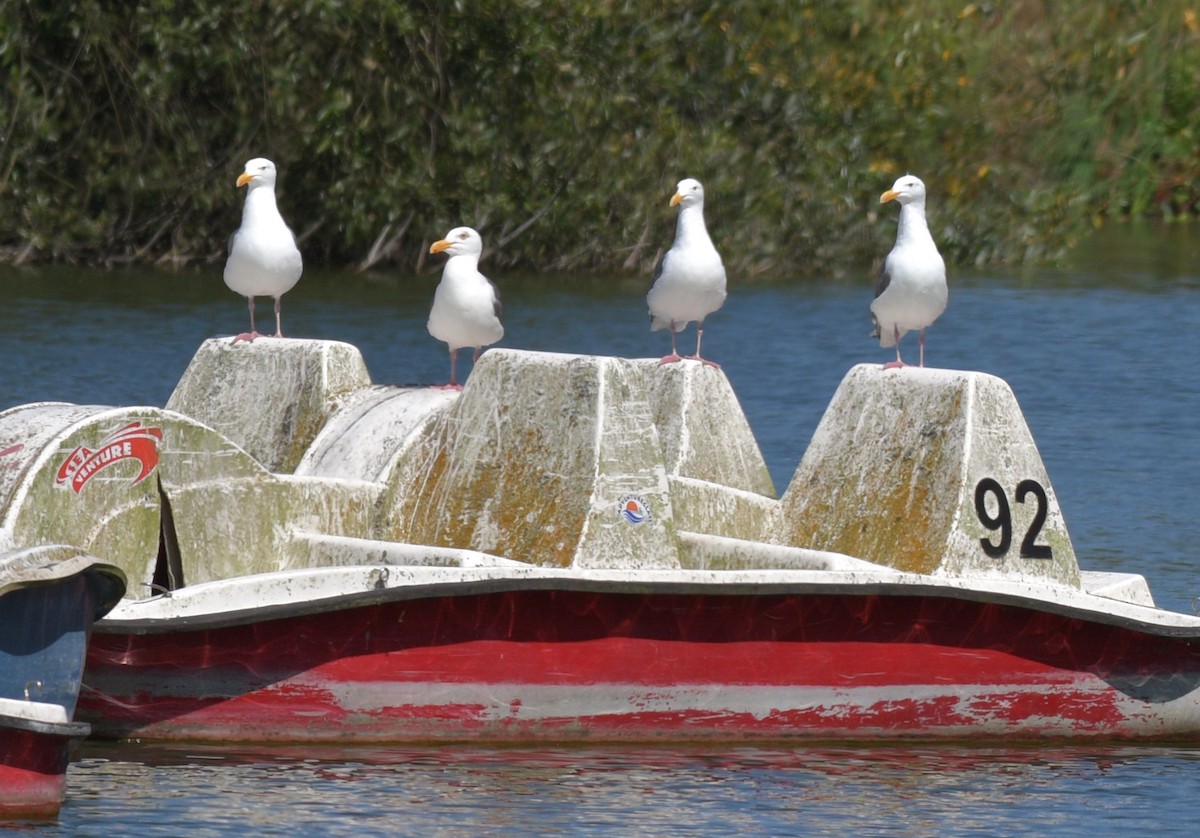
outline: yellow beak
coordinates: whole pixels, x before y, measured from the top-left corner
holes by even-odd
[[[669,204],[672,208],[676,206],[683,200],[683,196],[677,192],[671,197]]]
[[[429,252],[432,254],[441,253],[452,245],[452,241],[445,239],[434,242],[431,246]]]
[[[898,198],[900,193],[893,189],[889,189],[882,194],[880,198],[880,203],[886,203]]]
[[[251,181],[256,176],[248,172],[244,172],[237,178],[236,185],[238,187],[242,187]]]

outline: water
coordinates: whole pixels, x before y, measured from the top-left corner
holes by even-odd
[[[1200,785],[1200,749],[1124,747],[726,747],[484,748],[224,749],[87,743],[71,767],[67,802],[57,822],[35,828],[48,834],[228,835],[236,832],[340,834],[772,834],[1119,834],[1135,829],[1186,828]],[[1200,399],[1195,341],[1200,332],[1200,235],[1185,227],[1151,231],[1109,229],[1063,269],[1017,272],[953,270],[950,309],[929,333],[929,364],[998,374],[1012,385],[1042,454],[1083,567],[1143,573],[1161,606],[1189,612],[1200,589],[1200,506],[1196,492],[1200,467]],[[99,404],[163,404],[201,340],[246,329],[246,307],[221,284],[219,266],[183,273],[0,269],[0,408],[44,399]],[[757,436],[779,492],[786,486],[839,380],[854,363],[887,361],[889,354],[867,339],[871,279],[858,285],[733,283],[730,301],[710,322],[704,353],[723,364]],[[444,382],[449,362],[423,328],[436,278],[310,273],[284,301],[284,329],[288,335],[346,340],[359,346],[376,383]],[[526,279],[498,276],[506,312],[506,347],[644,357],[664,354],[667,337],[647,330],[644,279]],[[259,322],[270,323],[269,305],[263,302]]]
[[[1193,818],[1190,804],[1200,790],[1200,752],[1161,748],[1059,749],[881,748],[753,748],[732,746],[697,748],[504,749],[463,747],[231,752],[193,746],[89,746],[72,768],[68,803],[51,833],[215,836],[241,834],[469,836],[582,835],[677,836],[684,835],[1012,835],[1025,833],[1070,835],[1137,834],[1160,827],[1184,831]]]

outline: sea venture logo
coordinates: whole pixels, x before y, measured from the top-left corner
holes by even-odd
[[[644,523],[650,520],[651,514],[644,498],[639,495],[626,495],[619,500],[619,513],[628,523],[636,525]]]
[[[78,494],[95,475],[116,463],[128,460],[137,460],[140,464],[140,469],[132,482],[137,484],[147,477],[158,465],[158,445],[164,437],[161,428],[145,427],[139,422],[133,422],[110,434],[101,441],[96,449],[80,446],[70,453],[59,468],[56,477],[56,485],[68,484],[74,493]]]

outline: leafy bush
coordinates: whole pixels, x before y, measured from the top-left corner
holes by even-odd
[[[693,175],[706,183],[710,226],[731,270],[740,274],[861,276],[889,245],[894,214],[877,212],[878,194],[909,169],[928,181],[934,233],[950,261],[1005,262],[1051,259],[1090,226],[1120,216],[1188,216],[1198,210],[1196,115],[1200,110],[1200,22],[1184,0],[993,4],[744,0],[703,6],[671,0],[388,2],[302,0],[286,3],[64,0],[52,5],[16,0],[0,8],[0,81],[5,91],[0,153],[0,255],[9,261],[152,262],[175,265],[221,260],[242,202],[232,183],[248,157],[271,156],[281,169],[280,202],[309,262],[421,268],[429,242],[463,222],[482,230],[493,263],[530,270],[647,270],[671,236],[673,216],[665,204],[677,179]]]

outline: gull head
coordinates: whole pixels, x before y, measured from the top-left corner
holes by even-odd
[[[275,164],[271,160],[263,158],[256,158],[248,161],[245,165],[243,173],[237,178],[236,185],[239,187],[248,185],[252,189],[262,186],[275,186],[277,175]]]
[[[444,238],[433,243],[430,248],[430,253],[434,254],[444,252],[450,256],[467,255],[478,255],[482,253],[483,243],[480,234],[470,227],[458,227],[449,231]]]
[[[687,178],[680,181],[677,185],[676,191],[670,200],[670,207],[680,206],[687,207],[695,205],[703,205],[704,197],[703,187],[699,181],[691,178]]]
[[[905,175],[897,180],[891,188],[883,193],[880,198],[880,204],[896,200],[902,205],[918,202],[923,204],[926,196],[926,186],[918,177],[911,175]]]

